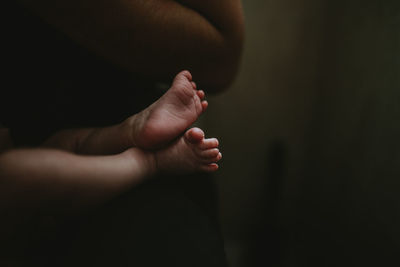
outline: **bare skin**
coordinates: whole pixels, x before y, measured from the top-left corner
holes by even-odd
[[[185,132],[184,137],[181,137],[165,149],[155,152],[156,169],[163,170],[167,172],[180,173],[184,173],[196,171],[205,172],[209,172],[216,171],[218,168],[217,162],[222,158],[222,154],[220,153],[218,148],[219,144],[218,140],[214,138],[206,139],[204,137],[204,132],[198,128],[193,128]]]
[[[61,200],[66,205],[65,209],[73,209],[83,207],[104,201],[115,195],[120,193],[158,173],[177,174],[185,174],[195,172],[212,172],[218,169],[217,162],[223,157],[218,149],[218,140],[214,138],[204,139],[204,132],[198,128],[192,128],[170,145],[161,150],[153,152],[146,151],[136,148],[131,148],[121,154],[100,156],[83,156],[55,149],[11,149],[0,154],[1,199],[0,206],[4,208],[4,203],[14,203],[22,206],[33,205],[32,210],[54,204],[54,200]],[[61,205],[56,205],[59,210]]]
[[[182,71],[176,75],[171,87],[161,98],[144,110],[139,113],[132,116],[120,124],[104,128],[94,129],[89,129],[67,130],[60,132],[48,140],[45,145],[49,147],[61,147],[66,150],[83,154],[112,154],[119,153],[131,147],[137,147],[148,150],[152,150],[159,149],[167,145],[185,131],[189,126],[193,124],[206,109],[209,104],[204,99],[205,95],[204,91],[198,90],[189,71]]]
[[[43,216],[66,215],[75,214],[105,202],[139,184],[157,173],[176,174],[180,175],[195,172],[215,172],[218,168],[217,162],[223,157],[218,148],[218,140],[214,138],[206,139],[203,131],[197,127],[185,131],[205,110],[208,104],[204,99],[204,92],[197,89],[189,71],[182,71],[175,78],[171,87],[160,99],[143,111],[129,118],[121,124],[105,128],[68,130],[63,131],[50,138],[44,145],[53,149],[40,147],[35,149],[15,149],[8,130],[0,127],[0,218],[0,243],[7,244],[14,239],[14,234],[24,229],[25,223],[40,220]],[[2,255],[0,265],[15,266],[23,266],[27,264],[9,255]],[[103,154],[94,156],[79,154],[83,152],[87,154]]]
[[[214,138],[204,139],[204,132],[198,128],[192,128],[170,145],[163,149],[155,152],[149,152],[136,148],[132,148],[120,154],[105,156],[82,156],[59,150],[43,149],[28,149],[22,150],[12,149],[0,154],[0,214],[2,218],[0,222],[0,242],[8,242],[24,223],[41,216],[69,214],[73,214],[104,202],[138,184],[157,173],[180,174],[195,172],[212,172],[218,169],[217,162],[223,157],[218,149],[218,140]],[[0,259],[1,264],[8,263],[15,259]]]
[[[160,99],[143,111],[127,119],[121,124],[105,128],[68,130],[63,131],[50,138],[43,146],[35,149],[15,149],[7,129],[0,127],[0,215],[2,219],[0,223],[0,241],[6,243],[24,227],[24,223],[39,219],[43,216],[64,215],[71,215],[105,202],[159,173],[182,175],[195,172],[215,172],[218,168],[217,162],[223,157],[218,148],[219,142],[214,138],[206,139],[203,131],[197,127],[186,130],[205,110],[208,105],[203,91],[197,89],[189,71],[182,71],[175,78],[171,87]],[[0,264],[19,264],[12,259],[0,259]],[[96,156],[80,155],[82,152]]]
[[[170,81],[171,77],[183,68],[189,68],[197,78],[199,84],[209,92],[217,92],[229,86],[235,77],[238,68],[244,37],[244,26],[242,10],[240,0],[203,1],[195,0],[148,0],[144,1],[132,0],[60,0],[56,1],[44,0],[17,0],[22,4],[80,44],[104,58],[116,64],[137,75],[157,81]]]
[[[218,147],[218,139],[205,139],[203,130],[195,128],[185,131],[207,107],[207,103],[204,99],[204,92],[197,90],[190,73],[182,70],[176,77],[171,87],[159,100],[142,112],[133,116],[118,126],[113,126],[103,129],[67,130],[52,137],[43,145],[54,149],[15,149],[9,148],[0,154],[0,195],[3,199],[0,203],[0,210],[8,209],[1,204],[10,203],[32,210],[44,208],[47,204],[55,205],[58,210],[73,210],[105,201],[139,183],[156,173],[165,173],[184,174],[194,172],[212,172],[218,169],[217,163],[222,157]],[[7,131],[2,129],[2,144],[12,144]],[[88,154],[103,154],[100,156],[84,156],[77,154],[83,150]]]
[[[132,145],[146,149],[154,149],[164,145],[170,142],[185,130],[188,126],[192,125],[205,110],[208,104],[204,100],[204,92],[196,90],[196,86],[189,71],[182,71],[176,76],[170,89],[158,100],[150,106],[138,114],[131,117],[127,122],[132,130]]]

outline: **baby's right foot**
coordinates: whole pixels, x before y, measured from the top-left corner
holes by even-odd
[[[154,149],[162,147],[180,135],[191,125],[196,121],[199,116],[207,108],[207,103],[204,99],[204,92],[197,89],[195,84],[189,71],[182,71],[176,76],[170,89],[158,100],[150,106],[141,112],[133,116],[127,120],[131,133],[132,145],[144,149]]]
[[[204,132],[198,128],[192,128],[185,132],[185,134],[172,144],[165,149],[155,152],[154,156],[156,168],[156,171],[159,171],[169,173],[182,174],[199,171],[208,172],[216,171],[218,168],[217,162],[222,158],[222,154],[220,153],[218,148],[219,144],[217,138],[204,139]]]

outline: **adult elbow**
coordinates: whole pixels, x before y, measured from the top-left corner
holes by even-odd
[[[204,73],[202,80],[203,80],[202,85],[207,92],[212,93],[220,93],[225,91],[231,87],[237,76],[240,67],[242,52],[243,44],[244,40],[242,34],[234,40],[230,39],[226,39],[224,46],[215,49],[214,55],[210,62],[204,62],[203,70],[200,72]]]
[[[224,64],[215,69],[211,80],[210,78],[209,84],[206,84],[206,88],[208,89],[210,93],[220,93],[225,91],[229,89],[235,80],[237,76],[239,65],[240,60],[238,58],[237,60],[233,62],[232,58],[230,58],[223,62]]]

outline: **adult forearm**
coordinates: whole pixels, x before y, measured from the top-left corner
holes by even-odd
[[[58,1],[42,0],[19,0],[42,16],[46,20],[60,29],[77,41],[117,64],[126,68],[134,73],[150,77],[157,80],[167,80],[172,78],[174,74],[183,69],[191,70],[199,84],[206,90],[217,90],[227,86],[233,80],[238,66],[243,40],[243,22],[240,0],[203,1],[185,0],[180,1],[166,0],[95,0],[62,0]]]

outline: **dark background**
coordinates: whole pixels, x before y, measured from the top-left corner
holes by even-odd
[[[219,136],[224,157],[217,179],[220,196],[220,216],[229,260],[232,266],[400,266],[399,252],[400,244],[400,2],[393,0],[340,1],[296,0],[253,0],[243,1],[246,23],[246,41],[241,69],[238,78],[230,90],[216,97],[209,97],[211,107],[202,122],[210,135]]]
[[[199,123],[209,135],[219,137],[224,158],[215,180],[219,194],[219,216],[225,241],[226,250],[231,267],[274,266],[400,266],[398,254],[400,247],[400,91],[400,2],[393,0],[243,0],[246,25],[246,41],[240,73],[231,89],[218,96],[207,96],[211,107]],[[15,129],[13,133],[17,138],[29,129],[38,134],[20,144],[33,144],[60,126],[77,127],[89,123],[109,125],[117,117],[121,119],[144,107],[128,104],[134,99],[141,103],[152,103],[138,100],[142,93],[127,97],[114,91],[104,91],[95,99],[90,98],[91,92],[84,96],[82,88],[112,87],[143,88],[135,79],[100,62],[93,64],[92,57],[78,47],[70,49],[71,55],[58,53],[59,39],[53,38],[44,46],[40,34],[48,37],[49,28],[42,33],[32,32],[37,37],[22,35],[4,23],[4,31],[12,36],[9,40],[21,38],[20,48],[4,41],[3,55],[10,71],[22,69],[27,76],[6,77],[7,83],[16,88],[30,88],[23,93],[16,90],[8,90],[7,103],[3,100],[0,114],[12,114],[12,119],[0,118],[5,125]],[[42,101],[46,101],[49,92],[46,88],[57,88],[53,96],[61,99],[41,110],[31,98],[43,94]],[[194,191],[199,198],[209,199],[213,194],[193,183]],[[31,53],[40,49],[56,55],[43,61],[40,53]],[[46,130],[47,120],[61,122]],[[90,64],[76,64],[75,59],[86,58]],[[60,62],[66,62],[65,69],[51,69]],[[59,103],[75,103],[73,107],[55,105]],[[35,112],[28,113],[14,102]],[[20,84],[35,84],[35,87],[21,87]],[[92,101],[91,109],[87,111],[87,101]],[[91,121],[96,116],[104,121]],[[76,78],[79,83],[70,80],[70,76]],[[32,29],[39,22],[32,21]],[[17,23],[13,27],[26,27]],[[71,108],[76,114],[68,113]],[[46,129],[44,133],[35,130]],[[111,109],[116,113],[110,116]]]

